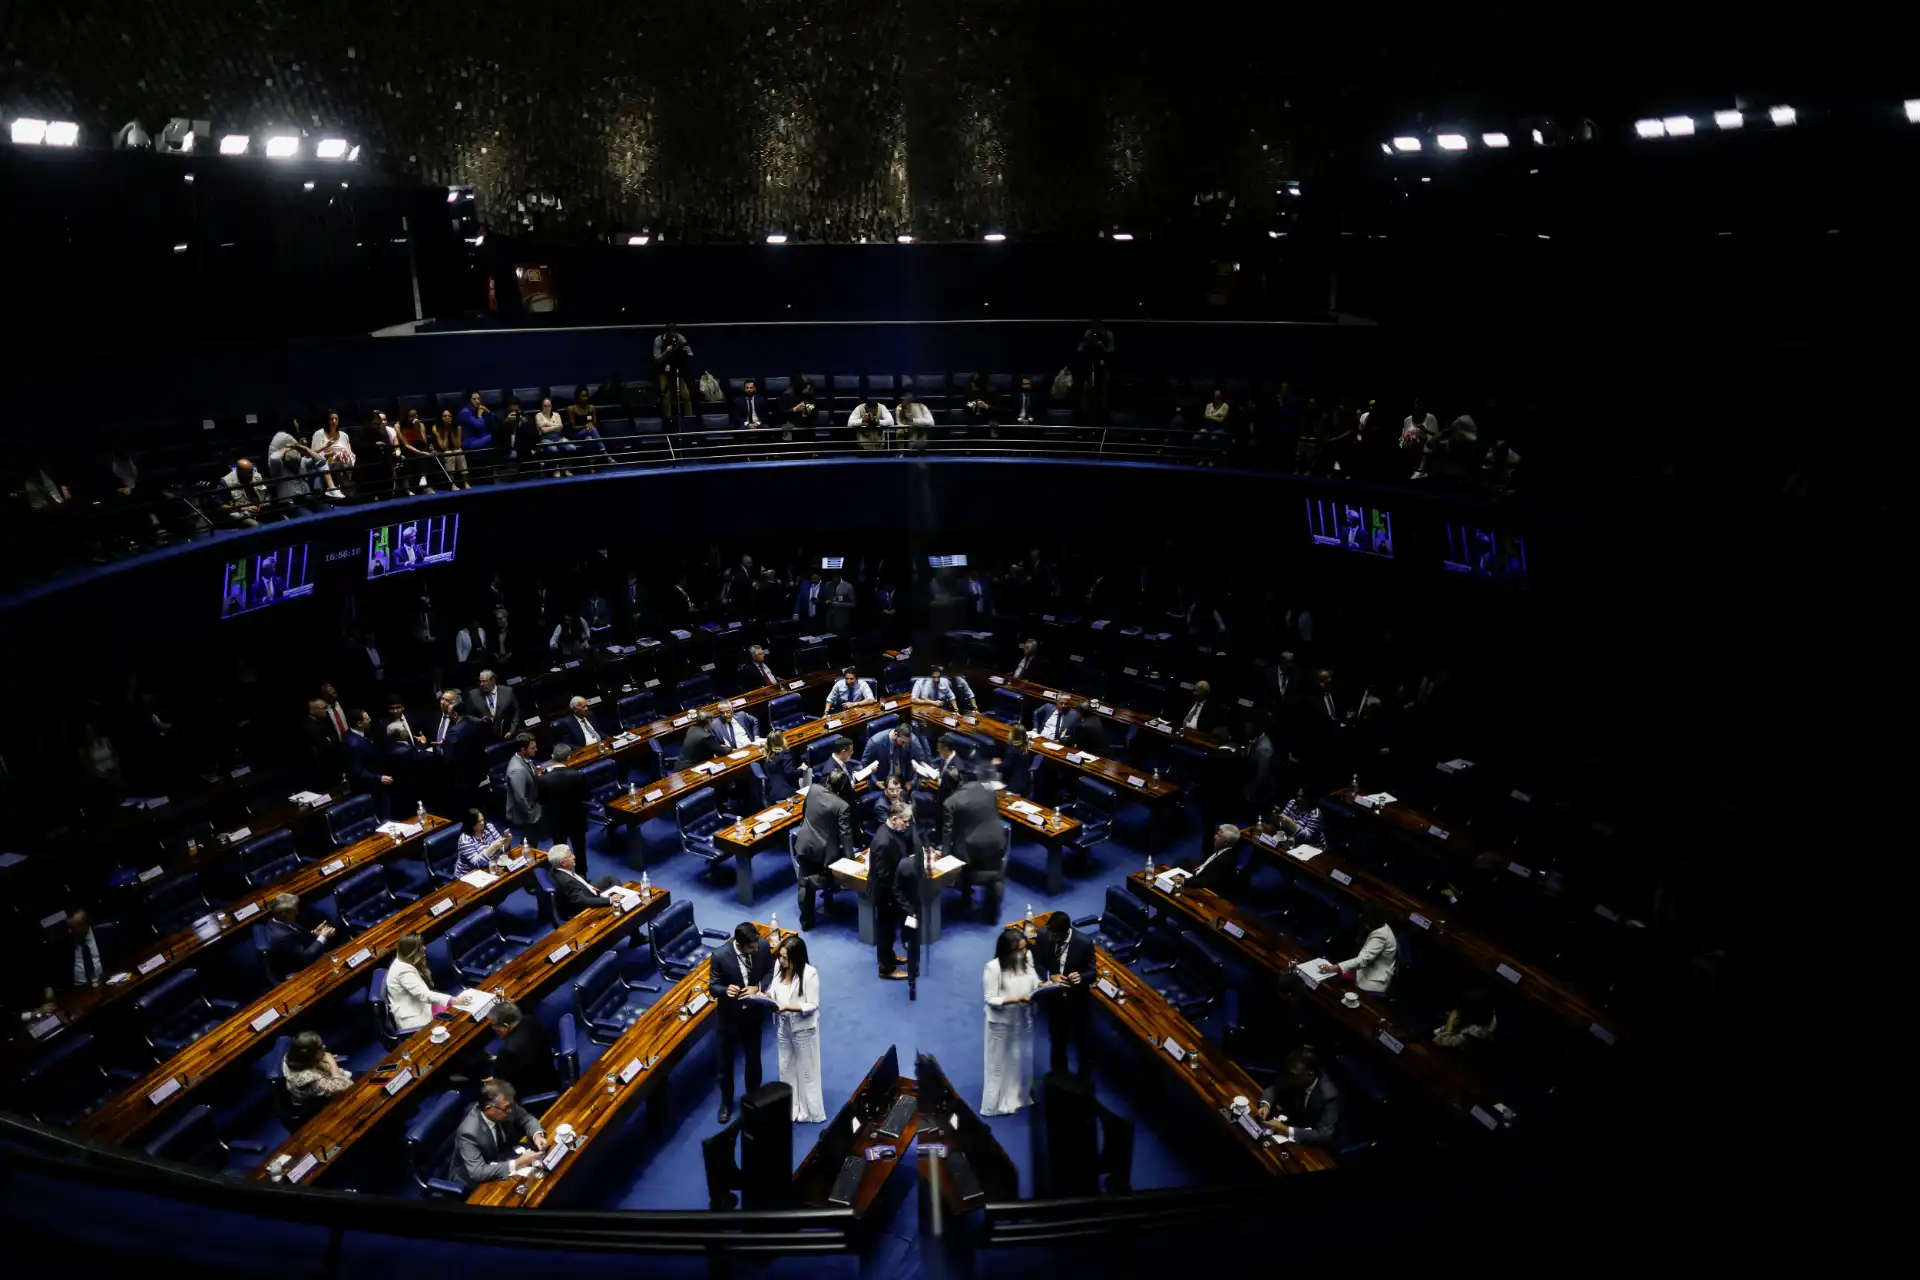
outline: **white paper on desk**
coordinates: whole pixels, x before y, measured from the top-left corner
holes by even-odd
[[[659,800],[663,797],[664,791],[660,789],[657,789],[646,792],[643,796],[643,802],[651,802]]]
[[[483,869],[468,872],[458,878],[476,889],[483,889],[496,882],[498,877],[492,872]]]
[[[743,749],[745,748],[729,753],[727,758],[731,760],[738,760],[746,758],[751,753],[751,749]]]
[[[830,864],[830,870],[850,875],[858,875],[863,876],[867,874],[867,867],[862,863],[852,859],[842,858]]]
[[[498,997],[493,993],[480,988],[469,988],[457,994],[451,1003],[451,1007],[462,1012],[470,1013],[474,1021],[478,1022],[484,1020],[488,1013],[498,1001]]]
[[[1008,808],[1015,812],[1037,816],[1043,811],[1038,806],[1027,800],[1015,800],[1009,804]]]
[[[1322,849],[1306,844],[1296,844],[1288,851],[1290,856],[1302,862],[1308,862],[1322,853]]]
[[[108,977],[105,981],[107,986],[115,986],[123,984],[129,981],[133,975],[127,971],[120,971]]]
[[[409,824],[391,821],[380,825],[378,829],[381,834],[385,834],[396,840],[404,840],[420,834],[423,829],[420,824]]]
[[[1055,751],[1062,750],[1062,744],[1058,742],[1042,740],[1038,744],[1043,750]]]
[[[1473,762],[1463,759],[1457,758],[1452,760],[1439,763],[1436,767],[1441,771],[1450,774],[1458,773],[1473,768]]]
[[[147,882],[159,878],[164,872],[164,868],[157,864],[140,872],[137,878],[139,882]]]
[[[1154,881],[1155,887],[1164,892],[1170,894],[1190,877],[1190,873],[1183,869],[1177,868],[1158,875]]]
[[[1377,809],[1396,801],[1397,798],[1386,791],[1356,798],[1367,807]]]
[[[1005,783],[997,780],[988,781],[982,784],[995,792],[1005,790]]]
[[[67,918],[65,910],[58,910],[41,919],[39,923],[44,929],[61,923]]]
[[[932,864],[933,875],[937,876],[956,870],[965,865],[963,860],[953,855],[943,855]]]
[[[676,628],[670,630],[670,634],[677,639],[684,641],[691,639],[691,633],[686,630]]]
[[[1317,987],[1319,983],[1328,980],[1337,975],[1338,967],[1322,957],[1299,964],[1296,968],[1302,978],[1312,987]]]
[[[934,780],[939,778],[939,771],[923,762],[917,760],[912,762],[916,774],[923,778]]]

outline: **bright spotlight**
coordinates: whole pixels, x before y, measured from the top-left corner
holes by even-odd
[[[348,150],[348,144],[344,139],[330,138],[320,140],[316,147],[316,157],[322,159],[339,159],[344,158]]]
[[[176,255],[182,255],[188,252],[189,246],[188,242],[177,242],[172,247],[172,252]]]
[[[1135,238],[1131,233],[1121,232],[1113,232],[1110,238],[1115,241],[1130,242]]]
[[[1468,141],[1464,135],[1453,133],[1439,134],[1436,140],[1441,149],[1449,151],[1459,151],[1467,149]]]
[[[1662,122],[1669,137],[1690,136],[1695,132],[1694,120],[1687,116],[1675,116],[1666,118]]]
[[[360,145],[356,144],[350,148],[345,158],[349,162],[354,162],[358,160],[361,149]]]
[[[1640,138],[1647,139],[1662,137],[1666,131],[1665,124],[1660,119],[1643,119],[1635,122],[1635,132]]]
[[[1531,131],[1531,136],[1532,140],[1535,145],[1544,145],[1545,142],[1542,130],[1536,128]]]
[[[29,118],[21,118],[13,121],[11,127],[11,139],[15,144],[28,145],[40,145],[46,140],[47,122],[41,119]]]
[[[219,154],[230,156],[244,155],[249,147],[250,139],[249,135],[225,135],[219,140]]]
[[[296,135],[279,135],[270,137],[265,141],[265,153],[269,158],[289,158],[298,156],[300,141]]]
[[[787,241],[787,236],[784,234],[776,233],[766,236],[765,242],[770,245],[784,245]]]
[[[77,144],[79,128],[75,122],[54,121],[46,124],[44,136],[46,146],[71,147]]]
[[[310,180],[303,182],[303,190],[308,191],[312,191],[316,184]]]
[[[987,242],[992,243],[997,243],[1004,242],[1007,238],[1004,233],[992,232],[984,235],[983,239]]]
[[[1717,110],[1713,117],[1716,127],[1722,130],[1733,130],[1742,128],[1744,123],[1744,114],[1739,110],[1735,109]]]
[[[896,243],[903,244],[912,244],[915,238],[909,234],[901,234],[896,236]]]
[[[1494,131],[1483,133],[1482,137],[1483,145],[1492,148],[1506,148],[1511,144],[1507,133]]]
[[[1384,142],[1379,145],[1384,155],[1385,154],[1392,155],[1392,147],[1387,143]]]
[[[1904,108],[1906,117],[1910,123],[1920,123],[1920,98],[1905,101]]]
[[[1794,125],[1797,120],[1796,112],[1793,107],[1786,105],[1780,105],[1769,108],[1769,117],[1773,125],[1780,127],[1786,127]]]
[[[649,244],[651,237],[647,234],[642,233],[628,236],[626,243],[630,247],[642,247]]]
[[[1393,138],[1392,143],[1395,150],[1403,153],[1420,151],[1422,146],[1420,138],[1409,136],[1400,136]]]

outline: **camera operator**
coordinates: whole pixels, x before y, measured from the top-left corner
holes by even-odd
[[[692,360],[691,348],[674,323],[670,321],[653,341],[653,363],[660,382],[663,413],[669,421],[694,413],[693,402],[685,374]]]

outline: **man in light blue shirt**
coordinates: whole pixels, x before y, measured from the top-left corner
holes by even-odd
[[[953,683],[944,676],[942,666],[936,662],[929,668],[929,675],[915,680],[912,689],[912,697],[917,700],[935,702],[950,710],[957,710],[956,695]]]
[[[869,682],[859,677],[855,668],[850,666],[843,670],[843,679],[832,686],[827,698],[826,713],[833,714],[850,706],[875,701],[875,694]]]

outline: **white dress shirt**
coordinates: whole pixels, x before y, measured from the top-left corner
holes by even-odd
[[[927,405],[918,401],[900,406],[900,420],[903,425],[918,427],[929,427],[934,425],[934,419]]]
[[[1201,714],[1205,704],[1205,699],[1196,701],[1190,709],[1181,726],[1186,729],[1198,729]]]
[[[879,427],[890,427],[894,425],[894,420],[891,412],[885,404],[876,404],[875,425]],[[862,425],[863,412],[864,406],[856,406],[850,413],[847,425],[852,428]]]
[[[89,928],[80,940],[70,943],[72,958],[72,980],[75,987],[100,986],[106,975],[93,929]],[[92,973],[88,973],[88,960],[91,960]]]

